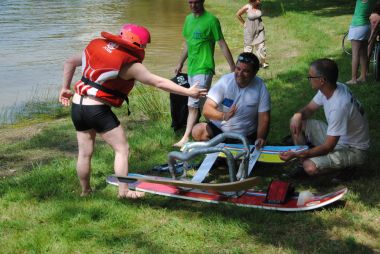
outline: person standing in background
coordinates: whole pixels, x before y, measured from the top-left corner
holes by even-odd
[[[244,28],[244,52],[248,52],[252,53],[254,47],[257,55],[263,68],[267,68],[269,66],[266,61],[267,53],[266,55],[265,38],[265,34],[264,25],[262,21],[262,12],[260,9],[261,0],[249,0],[248,4],[244,5],[242,8],[237,11],[236,16]],[[245,12],[247,19],[245,21],[242,16]]]
[[[375,0],[357,0],[354,13],[351,24],[349,29],[348,38],[351,42],[352,48],[352,60],[351,67],[352,71],[351,80],[347,81],[346,84],[353,85],[364,82],[365,83],[368,69],[368,40],[370,36],[371,31],[369,17],[375,3]],[[361,69],[359,78],[358,74],[359,64]]]
[[[211,85],[212,79],[215,72],[214,51],[216,42],[218,42],[219,46],[229,65],[231,73],[235,68],[235,64],[228,46],[224,39],[224,38],[218,18],[205,10],[204,4],[205,0],[188,0],[189,5],[192,13],[186,17],[182,33],[186,41],[185,45],[178,64],[175,69],[175,74],[182,72],[182,68],[185,61],[188,60],[188,80],[191,86],[198,84],[199,87],[209,89]],[[181,140],[173,145],[175,147],[182,147],[189,139],[193,127],[199,118],[199,109],[203,107],[205,99],[197,99],[189,98],[188,103],[189,114],[188,115],[185,132]]]
[[[378,1],[375,5],[369,18],[370,22],[371,30],[370,36],[368,44],[368,58],[370,58],[378,32],[380,21],[380,1]]]

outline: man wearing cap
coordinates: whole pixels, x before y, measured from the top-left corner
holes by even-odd
[[[90,185],[91,159],[94,150],[95,138],[97,133],[112,147],[115,152],[114,170],[116,175],[124,176],[128,175],[128,161],[129,147],[124,130],[115,114],[111,110],[111,106],[120,107],[126,99],[128,103],[128,95],[134,85],[134,81],[137,80],[144,84],[148,84],[169,92],[197,98],[206,94],[206,89],[200,89],[196,86],[188,89],[177,85],[171,81],[158,76],[152,73],[142,64],[145,54],[146,44],[150,42],[150,33],[146,28],[133,24],[126,24],[122,26],[119,36],[104,32],[100,33],[103,38],[93,39],[84,50],[82,54],[75,55],[65,60],[63,75],[63,83],[59,98],[60,102],[65,106],[69,106],[72,98],[72,108],[71,112],[72,120],[77,132],[78,150],[77,172],[82,189],[82,196],[88,195],[92,190]],[[135,199],[143,196],[142,192],[128,190],[127,184],[119,183],[118,197]],[[82,66],[82,78],[74,86],[74,94],[70,89],[70,85],[77,66]]]
[[[260,148],[266,143],[266,138],[269,130],[271,102],[269,93],[262,79],[256,76],[260,65],[258,58],[253,53],[241,53],[238,57],[234,72],[222,76],[209,91],[203,110],[204,116],[208,118],[209,122],[196,124],[192,131],[193,139],[197,141],[206,141],[223,132],[234,132],[246,136],[249,142]]]
[[[182,71],[183,65],[187,58],[188,64],[188,68],[189,82],[191,86],[198,84],[203,88],[209,89],[212,81],[212,77],[215,72],[214,54],[215,44],[217,42],[230,67],[230,70],[233,71],[235,66],[232,56],[227,44],[224,39],[219,20],[212,14],[205,10],[204,5],[205,0],[188,0],[189,5],[192,13],[186,17],[182,33],[186,41],[185,45],[178,64],[176,67],[175,72],[177,74]],[[204,100],[189,98],[188,103],[189,112],[187,120],[186,129],[184,134],[180,141],[174,144],[175,147],[182,147],[189,139],[193,127],[199,118],[198,109],[203,107]]]

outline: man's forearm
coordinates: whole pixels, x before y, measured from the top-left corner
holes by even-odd
[[[230,70],[233,71],[234,71],[235,65],[235,63],[233,59],[232,55],[228,46],[224,39],[223,39],[218,42],[218,43],[230,67]]]
[[[257,133],[257,138],[261,138],[265,140],[267,137],[269,131],[270,121],[270,116],[269,112],[262,112],[264,113],[259,113],[259,117]]]

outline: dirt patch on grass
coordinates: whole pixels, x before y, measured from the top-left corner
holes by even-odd
[[[31,138],[32,137],[41,132],[42,129],[47,126],[47,123],[39,123],[31,125],[30,125],[23,127],[16,127],[14,126],[1,128],[0,131],[0,143],[1,145],[8,144]]]
[[[38,147],[25,148],[24,144],[41,133],[45,129],[50,125],[56,125],[66,120],[64,119],[63,119],[41,123],[33,123],[26,126],[7,126],[0,128],[0,177],[2,178],[10,176],[33,169],[35,167],[46,163],[58,157],[56,156],[65,157],[72,157],[74,158],[77,153],[77,149],[68,149],[68,151],[60,150],[58,146],[57,149],[50,147],[45,147],[42,145]],[[69,142],[66,146],[74,147],[76,142],[74,140]]]

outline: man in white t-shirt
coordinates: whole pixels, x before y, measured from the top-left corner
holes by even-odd
[[[259,69],[259,60],[253,53],[241,53],[238,57],[234,72],[222,76],[209,91],[207,97],[203,110],[203,114],[210,121],[206,123],[200,123],[194,126],[192,133],[193,139],[197,141],[205,141],[210,139],[223,132],[233,132],[246,136],[251,144],[256,143],[259,148],[265,144],[269,128],[271,103],[269,93],[262,79],[256,76]]]
[[[336,63],[329,59],[320,59],[315,61],[310,65],[308,78],[311,83],[312,88],[318,91],[312,100],[303,108],[292,116],[290,123],[290,128],[293,140],[296,145],[306,144],[308,142],[315,146],[310,149],[300,153],[290,152],[285,152],[280,155],[281,159],[287,161],[294,158],[300,158],[305,172],[309,175],[314,175],[328,172],[339,169],[350,168],[364,164],[366,157],[366,152],[369,148],[370,142],[368,123],[363,109],[361,105],[352,94],[346,85],[337,82],[338,76],[338,68]],[[321,107],[323,107],[327,123],[317,120],[310,119],[311,115]]]

